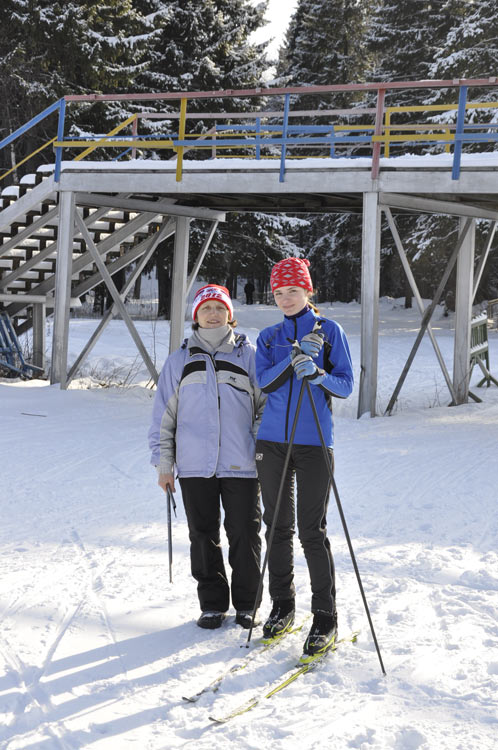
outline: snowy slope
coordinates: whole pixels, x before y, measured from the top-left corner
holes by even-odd
[[[195,706],[181,701],[246,653],[246,633],[233,624],[233,610],[221,631],[209,632],[196,628],[197,597],[189,571],[187,528],[178,492],[178,517],[173,523],[174,583],[168,581],[166,504],[149,463],[146,439],[153,394],[142,385],[147,379],[123,323],[114,320],[92,354],[86,377],[66,393],[41,383],[0,382],[0,500],[0,749],[8,750],[72,750],[76,748],[158,750],[173,748],[313,749],[410,750],[492,750],[498,735],[498,463],[498,388],[476,389],[483,402],[450,409],[444,381],[429,341],[424,341],[400,397],[400,407],[393,417],[355,420],[356,396],[336,406],[336,478],[387,673],[382,677],[333,497],[329,508],[329,529],[337,566],[340,632],[361,631],[358,643],[346,644],[321,667],[233,722],[216,727],[209,720],[265,689],[299,656],[305,635],[297,634],[243,671],[226,678],[218,694],[207,693]],[[417,315],[388,300],[382,300],[378,401],[385,407],[416,335]],[[352,304],[320,308],[343,324],[348,334],[358,377],[360,308]],[[240,326],[254,341],[259,329],[279,318],[274,307],[235,307]],[[137,326],[159,365],[167,352],[167,322],[139,322]],[[310,597],[308,576],[301,549],[295,542],[298,621],[307,615]],[[450,371],[453,344],[450,318],[435,317],[436,334]],[[70,356],[74,359],[97,321],[77,320],[71,322]],[[126,388],[84,387],[126,376],[132,367],[137,386]],[[498,335],[490,331],[491,369],[498,370]],[[270,604],[265,593],[263,615]]]

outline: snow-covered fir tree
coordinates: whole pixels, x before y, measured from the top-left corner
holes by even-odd
[[[254,44],[249,41],[250,34],[265,23],[264,14],[267,4],[266,0],[256,7],[246,0],[187,0],[135,0],[135,4],[155,31],[150,40],[147,69],[136,80],[136,85],[147,91],[212,91],[228,89],[254,88],[261,84],[263,73],[268,64],[265,53],[266,44]],[[190,100],[188,112],[213,111],[214,104],[211,100]],[[229,104],[236,111],[245,111],[254,101],[248,98],[243,100],[232,99]],[[222,100],[215,103],[222,110],[226,102]]]
[[[372,58],[372,78],[385,81],[435,79],[448,79],[473,76],[469,67],[452,65],[458,59],[462,61],[463,38],[469,34],[469,13],[475,14],[479,1],[457,0],[380,0],[373,7],[366,42]],[[458,221],[452,217],[428,215],[399,215],[396,219],[405,248],[412,262],[412,268],[422,296],[431,297],[437,287],[458,234]],[[406,106],[457,103],[458,93],[453,89],[414,89],[389,93],[386,98],[386,105]],[[407,285],[390,231],[384,227],[382,235],[382,269],[388,275],[389,293],[398,296]],[[455,113],[434,113],[426,115],[415,113],[395,113],[392,121],[398,123],[419,123],[423,117],[426,122],[454,121]],[[412,152],[440,152],[443,145],[425,144],[414,144],[409,147]],[[454,298],[453,288],[454,280],[450,279],[447,289],[448,298]],[[391,150],[395,156],[396,147]]]
[[[132,0],[105,0],[99,3],[82,0],[4,0],[0,6],[0,25],[2,29],[0,44],[0,91],[4,105],[0,113],[0,127],[4,135],[18,127],[66,93],[116,92],[128,90],[142,66],[145,45],[143,20],[136,11]],[[115,107],[105,110],[99,105],[94,104],[69,108],[67,115],[67,133],[77,118],[82,129],[101,131],[120,116]],[[54,127],[53,118],[15,145],[17,160],[31,151],[52,135]],[[43,153],[38,159],[48,158]]]
[[[362,0],[300,0],[290,21],[283,46],[280,51],[277,72],[281,82],[291,86],[343,84],[363,81],[365,70],[365,53],[363,41],[368,4]],[[350,94],[320,95],[307,95],[301,98],[297,97],[295,101],[309,109],[323,109],[342,106],[346,101],[348,106],[352,106],[352,98]]]
[[[277,70],[278,82],[291,86],[303,86],[357,83],[364,81],[367,68],[367,59],[363,42],[368,14],[368,3],[361,0],[300,0],[292,17],[286,34],[285,43],[280,52]],[[294,239],[311,262],[318,302],[333,299],[348,301],[359,296],[361,245],[361,216],[348,213],[338,214],[307,215],[308,226],[299,229]],[[315,94],[293,97],[292,109],[325,110],[353,107],[360,102],[361,96],[349,93]],[[321,124],[340,121],[332,115],[321,117],[305,118],[303,124]]]
[[[446,80],[465,78],[487,78],[495,75],[498,56],[498,16],[496,12],[496,3],[491,0],[448,0],[443,4],[441,28],[445,31],[428,72],[430,77]],[[422,217],[418,220],[415,234],[433,253],[435,247],[445,246],[440,236],[448,233],[448,226],[454,226],[450,245],[454,244],[456,233],[455,221],[448,218],[438,217]],[[476,301],[497,297],[498,292],[498,259],[491,252],[476,297]],[[498,112],[496,108],[471,108],[467,109],[466,122],[474,124],[482,123],[491,125],[490,133],[497,134]],[[496,100],[496,90],[491,87],[471,87],[468,91],[467,103],[482,103]],[[433,104],[456,104],[457,96],[454,89],[443,88],[433,91],[427,102]],[[490,222],[478,222],[476,237],[476,259],[486,246]],[[497,141],[465,145],[465,151],[496,151]],[[448,112],[435,113],[432,120],[436,122],[455,122],[456,114],[455,110]]]
[[[260,87],[268,64],[265,51],[266,44],[255,44],[249,41],[250,34],[264,24],[265,1],[256,6],[247,0],[206,0],[201,3],[196,0],[136,0],[136,5],[154,32],[148,51],[148,65],[135,82],[142,91],[211,91]],[[236,294],[236,279],[246,276],[255,279],[257,287],[265,283],[269,267],[282,256],[284,247],[291,253],[295,249],[287,243],[286,218],[262,214],[242,214],[228,213],[226,222],[219,226],[200,272],[202,277],[226,285]],[[231,111],[242,112],[252,110],[258,103],[255,97],[225,99],[191,99],[188,103],[188,113]],[[168,315],[168,284],[171,272],[172,243],[164,243],[157,255],[157,274],[159,279],[160,313]],[[161,103],[153,108],[166,114],[164,120],[143,121],[143,128],[152,132],[166,129],[175,132],[179,121],[168,117],[168,113],[178,112],[179,101]],[[187,121],[187,132],[204,133],[213,126],[213,119],[192,119]],[[192,222],[191,240],[193,257],[203,241],[204,231],[202,222]],[[195,158],[209,158],[210,152],[197,152]]]

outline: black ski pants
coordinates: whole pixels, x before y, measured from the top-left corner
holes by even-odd
[[[272,544],[268,558],[269,580],[269,589],[272,600],[295,598],[293,554],[293,541],[296,511],[299,538],[307,561],[312,590],[311,611],[335,612],[335,574],[334,563],[326,527],[326,516],[331,482],[321,446],[297,445],[293,444]],[[266,535],[267,540],[272,525],[288,444],[263,440],[258,440],[256,446],[256,458],[264,508],[263,518],[267,528]],[[297,483],[297,508],[295,510],[294,487],[294,475]],[[333,469],[333,450],[329,449],[331,464]]]
[[[192,574],[198,583],[198,597],[202,611],[226,612],[230,605],[230,590],[233,605],[236,610],[253,610],[260,576],[261,541],[260,536],[261,514],[257,479],[243,478],[222,478],[213,477],[209,478],[179,478],[189,530],[191,565]],[[228,560],[232,570],[230,587],[226,575],[220,537],[221,505],[224,511],[224,525],[229,545]]]

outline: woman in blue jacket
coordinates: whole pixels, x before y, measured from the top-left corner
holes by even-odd
[[[149,444],[152,451],[151,463],[158,467],[159,486],[175,491],[175,465],[181,488],[189,529],[192,576],[196,579],[201,612],[197,624],[203,628],[219,628],[224,620],[231,598],[236,611],[236,622],[243,627],[250,628],[259,581],[261,540],[259,535],[261,519],[255,458],[255,437],[265,399],[257,385],[255,373],[255,348],[243,334],[236,334],[232,303],[227,288],[212,284],[198,290],[193,303],[193,335],[168,357],[161,372],[154,403],[152,425],[149,432]],[[224,525],[229,545],[229,563],[232,569],[231,584],[227,580],[220,543],[221,505],[224,511]]]
[[[262,330],[257,340],[256,369],[259,386],[268,396],[256,445],[256,462],[261,486],[267,537],[273,521],[276,502],[303,377],[308,379],[333,469],[333,437],[332,398],[347,398],[353,389],[352,363],[344,330],[336,322],[321,317],[310,300],[313,290],[307,259],[287,258],[276,264],[271,272],[271,285],[276,303],[285,316],[282,322]],[[311,581],[313,622],[304,646],[304,653],[310,655],[326,651],[334,642],[337,632],[337,617],[334,564],[326,528],[326,518],[330,485],[330,474],[324,458],[320,436],[308,396],[304,393],[299,415],[280,507],[268,561],[269,575],[269,588],[273,606],[264,628],[264,637],[271,638],[290,628],[294,620],[295,590],[293,579],[293,540],[296,510],[299,537],[305,554]],[[296,509],[294,498],[294,475],[297,487]]]

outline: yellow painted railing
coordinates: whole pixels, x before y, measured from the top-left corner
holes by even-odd
[[[383,136],[373,136],[373,141],[380,141],[384,142],[384,157],[390,157],[390,142],[406,142],[418,140],[423,140],[446,141],[445,152],[450,153],[451,149],[451,143],[454,139],[454,135],[451,130],[456,127],[447,123],[434,123],[431,125],[393,125],[391,118],[392,114],[403,112],[407,113],[426,112],[446,112],[458,110],[458,104],[450,104],[446,105],[430,105],[396,106],[385,108],[385,124]],[[440,134],[432,134],[429,140],[425,134],[423,137],[416,137],[409,134],[405,137],[391,135],[393,130],[408,132],[414,130],[443,130],[444,132]],[[466,110],[479,109],[494,109],[498,108],[498,102],[467,102],[465,108]]]
[[[119,132],[137,119],[137,114],[134,114],[118,125],[105,136],[101,139],[97,141],[88,141],[89,147],[75,158],[74,161],[79,161],[85,158],[90,153],[96,149],[109,144],[106,143],[106,138],[114,135]],[[78,141],[74,143],[81,145],[87,145],[87,142],[82,141]],[[63,146],[69,145],[70,142],[64,141]],[[56,142],[56,146],[62,144]]]
[[[200,150],[211,150],[214,156],[220,151],[242,148],[252,150],[258,146],[254,143],[248,144],[245,139],[256,140],[282,136],[282,131],[260,127],[255,129],[249,125],[247,130],[232,131],[229,125],[221,132],[210,131],[202,135],[186,133],[187,110],[188,98],[184,97],[180,101],[178,135],[173,138],[165,137],[146,139],[138,137],[137,128],[140,113],[132,115],[110,131],[107,135],[97,139],[82,139],[52,140],[45,145],[52,143],[57,147],[85,148],[74,160],[79,161],[98,148],[108,148],[147,149],[166,149],[175,151],[177,161],[176,168],[176,181],[182,181],[183,157],[185,152],[194,148]],[[397,124],[393,123],[392,116],[398,113],[414,113],[449,112],[458,110],[458,104],[437,105],[395,106],[385,108],[384,125],[380,134],[374,134],[375,125],[339,124],[330,123],[335,133],[369,133],[370,142],[384,144],[384,157],[390,157],[391,145],[413,142],[431,142],[444,144],[444,150],[449,153],[455,138],[454,133],[456,125],[451,123]],[[498,102],[470,102],[466,104],[466,110],[489,109],[498,109]],[[132,123],[133,134],[118,139],[113,137]],[[227,154],[225,158],[253,158],[252,154],[247,152],[238,154]],[[200,140],[205,142],[201,145],[184,146],[187,140]],[[269,154],[259,156],[264,159],[276,159],[280,157]],[[287,158],[303,159],[307,156],[288,154]],[[256,113],[248,113],[247,118],[254,118]],[[209,146],[206,142],[208,137],[212,139]],[[256,115],[264,117],[263,112]],[[224,141],[231,141],[225,146]],[[220,120],[224,116],[220,112]]]
[[[5,172],[0,176],[0,182],[16,170],[19,167],[25,163],[34,156],[39,153],[47,147],[55,143],[57,138],[56,136],[51,139],[35,150],[23,159],[15,164],[12,168]]]

